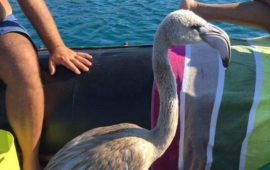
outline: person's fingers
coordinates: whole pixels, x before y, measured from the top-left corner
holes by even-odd
[[[56,66],[53,60],[52,62],[52,59],[49,59],[49,70],[51,75],[54,75],[56,71]]]
[[[56,54],[51,56],[49,62],[49,68],[50,72],[53,76],[54,72],[55,74],[56,68],[55,64],[61,64],[72,71],[77,74],[81,74],[81,70],[85,71],[89,71],[89,68],[92,64],[90,60],[92,59],[92,56],[86,53],[80,52],[75,52],[71,50],[72,51],[68,51],[65,55],[64,52],[60,53],[59,50],[57,56]],[[62,50],[63,52],[63,49]]]
[[[74,65],[78,68],[84,71],[89,71],[89,68],[78,60],[77,59],[74,59],[70,61],[73,62]]]
[[[81,73],[79,69],[73,64],[75,63],[73,63],[69,60],[62,60],[61,64],[63,65],[72,71],[77,74],[80,74]]]
[[[85,58],[90,59],[92,59],[92,56],[86,53],[81,52],[77,52],[77,56],[78,55]]]
[[[83,57],[77,55],[76,57],[75,55],[75,58],[85,65],[89,67],[90,66],[93,64],[88,60]]]

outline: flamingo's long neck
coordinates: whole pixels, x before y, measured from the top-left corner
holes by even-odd
[[[168,50],[169,46],[166,40],[163,30],[159,30],[156,34],[154,42],[153,51],[153,56],[152,61],[155,80],[158,88],[160,99],[160,106],[159,115],[156,127],[151,131],[158,154],[159,155],[163,154],[167,148],[168,148],[174,137],[176,132],[178,120],[178,102],[176,81],[168,59]]]

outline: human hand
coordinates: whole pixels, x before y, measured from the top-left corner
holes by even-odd
[[[53,75],[55,74],[56,70],[56,65],[58,65],[60,64],[64,66],[72,71],[77,74],[81,74],[81,71],[79,70],[85,71],[89,71],[89,67],[93,64],[88,60],[92,60],[92,56],[86,53],[78,52],[76,52],[70,49],[65,46],[58,46],[60,47],[56,47],[51,53],[51,55],[49,59],[49,66],[50,74]]]
[[[183,9],[190,10],[194,12],[196,12],[198,4],[200,3],[194,0],[181,0],[181,2],[179,8],[179,9]]]

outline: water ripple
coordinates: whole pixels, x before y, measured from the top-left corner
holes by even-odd
[[[147,44],[152,44],[153,39],[157,26],[168,13],[177,9],[179,5],[179,0],[163,1],[165,0],[82,0],[60,0],[56,1],[50,0],[45,0],[57,24],[60,33],[65,43],[70,47],[81,46],[101,46],[122,45],[125,41],[132,45]],[[267,33],[257,30],[225,23],[213,22],[228,32],[229,35],[234,38],[244,38],[261,36]],[[20,10],[16,1],[11,1],[14,13],[21,22],[23,26],[27,28],[37,46],[42,45],[42,43],[31,25]],[[238,0],[216,0],[214,3],[240,2]],[[207,2],[211,3],[214,1],[206,0],[201,0],[201,2]]]

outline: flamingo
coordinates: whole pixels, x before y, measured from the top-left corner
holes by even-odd
[[[207,22],[203,19],[190,11],[184,10],[179,10],[169,14],[162,22],[159,26],[155,36],[153,47],[153,55],[152,59],[154,76],[157,84],[160,96],[160,111],[157,124],[155,128],[151,130],[144,129],[134,124],[126,123],[103,127],[96,128],[88,131],[68,142],[63,148],[59,150],[49,162],[45,168],[46,170],[51,169],[73,169],[126,170],[147,170],[155,160],[162,156],[172,141],[176,132],[178,121],[178,99],[177,94],[176,81],[168,59],[168,48],[172,45],[183,45],[205,41],[211,46],[219,51],[224,67],[228,67],[230,59],[230,43],[228,35],[221,29]]]

